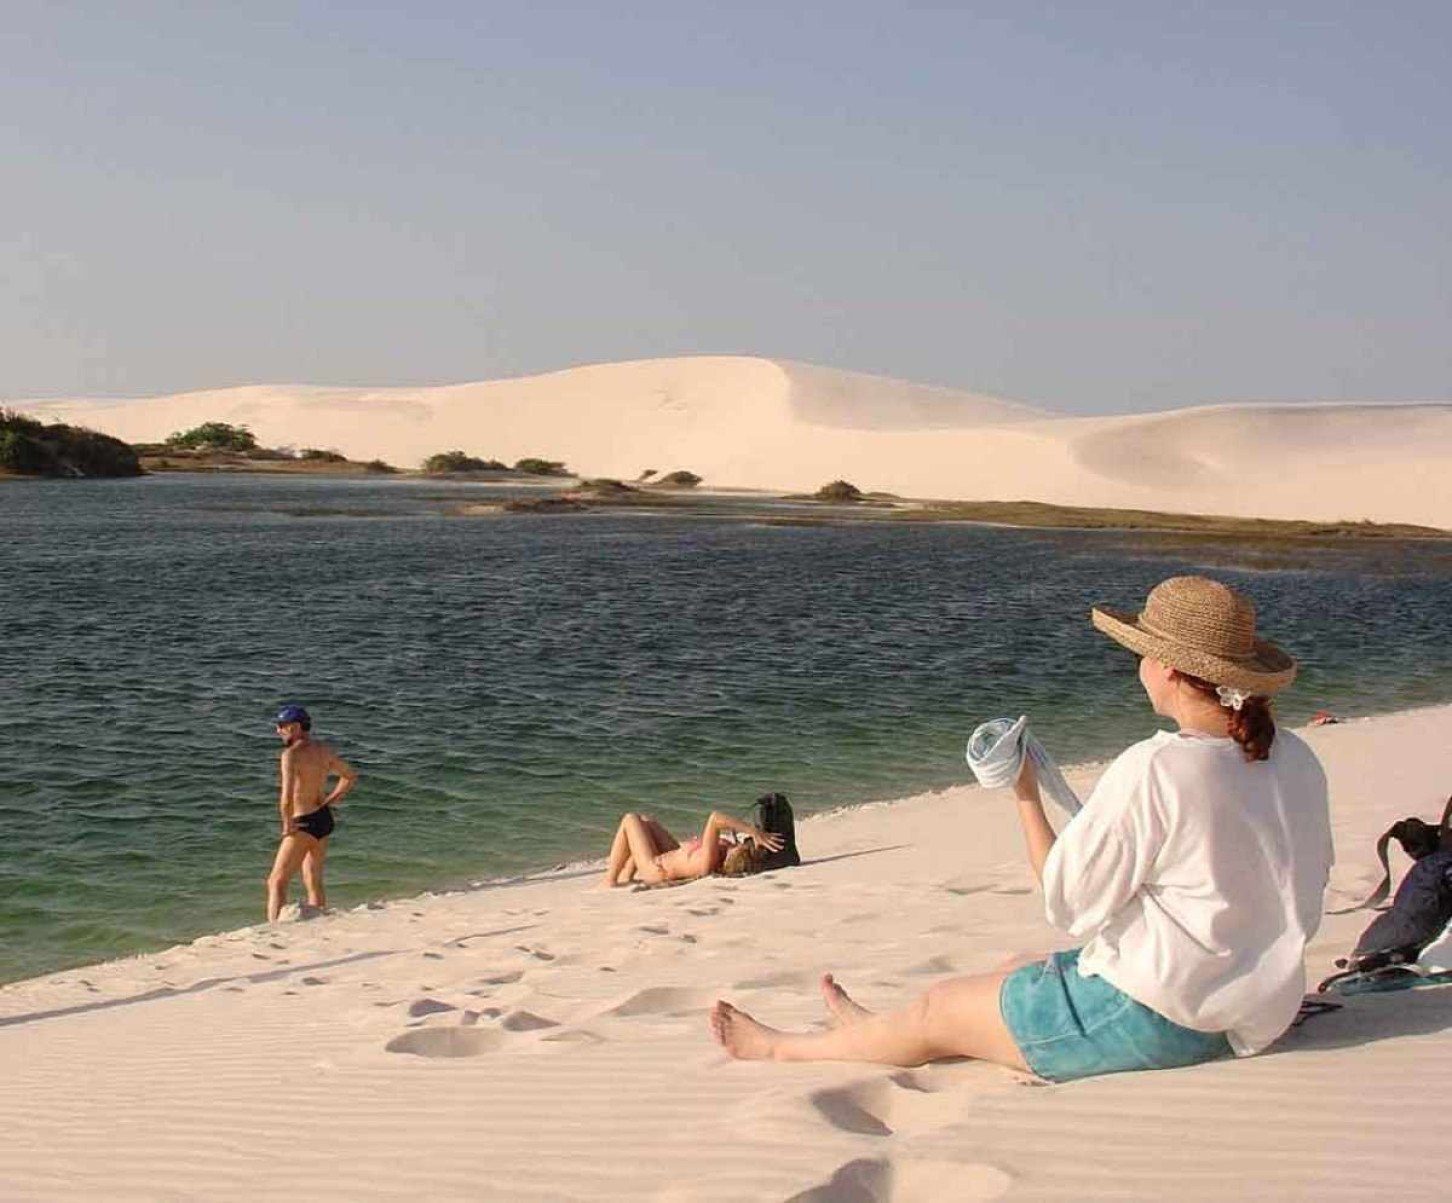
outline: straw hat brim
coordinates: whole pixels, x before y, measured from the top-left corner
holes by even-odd
[[[1297,665],[1293,658],[1274,644],[1255,638],[1249,658],[1230,659],[1192,647],[1145,628],[1138,614],[1097,605],[1091,612],[1091,620],[1096,628],[1130,650],[1217,685],[1225,685],[1260,696],[1269,696],[1288,686],[1296,677]]]

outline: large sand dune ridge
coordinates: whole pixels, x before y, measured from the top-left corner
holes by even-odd
[[[527,455],[562,460],[584,475],[632,478],[645,470],[690,469],[715,486],[807,490],[836,478],[909,497],[1015,500],[1283,518],[1403,521],[1452,528],[1452,404],[1257,404],[1176,409],[1154,414],[1069,417],[1000,398],[780,360],[743,357],[693,357],[601,364],[523,378],[444,386],[371,389],[288,385],[239,387],[124,401],[82,399],[17,404],[43,418],[83,424],[132,441],[157,441],[209,419],[249,425],[264,445],[335,447],[356,459],[380,458],[405,467],[449,448],[512,462]]]

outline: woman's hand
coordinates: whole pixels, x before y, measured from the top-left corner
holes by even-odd
[[[784,845],[784,839],[780,834],[768,832],[756,829],[751,838],[757,843],[772,852],[780,851]]]

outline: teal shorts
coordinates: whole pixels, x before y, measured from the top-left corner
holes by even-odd
[[[1065,1082],[1085,1077],[1134,1070],[1180,1067],[1234,1055],[1224,1033],[1205,1033],[1182,1027],[1132,998],[1098,976],[1082,976],[1078,969],[1079,950],[1070,950],[1016,970],[1005,979],[1000,990],[1000,1012],[1026,1063],[1035,1074],[1051,1082]]]

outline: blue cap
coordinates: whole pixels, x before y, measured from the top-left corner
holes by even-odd
[[[290,704],[282,707],[278,712],[274,721],[276,725],[295,723],[300,724],[304,730],[310,730],[311,724],[310,716],[304,707],[294,704]]]

